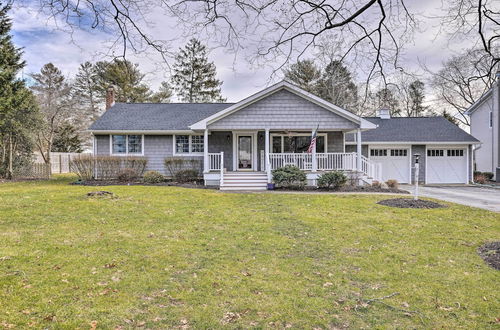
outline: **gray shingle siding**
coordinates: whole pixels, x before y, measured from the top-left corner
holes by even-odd
[[[357,152],[357,146],[355,145],[346,145],[345,148],[345,152],[348,153]],[[368,157],[368,145],[362,145],[362,154],[363,156]]]
[[[265,128],[276,129],[313,129],[320,123],[320,129],[349,129],[358,127],[358,125],[349,120],[342,117],[286,90],[281,90],[244,108],[213,123],[208,126],[209,129],[261,129]]]
[[[110,153],[110,144],[109,135],[96,135],[95,138],[95,146],[96,154],[99,155],[109,155]]]
[[[233,163],[232,159],[233,149],[232,141],[233,137],[232,132],[228,131],[214,131],[209,135],[208,140],[208,149],[209,153],[217,153],[224,152],[224,167],[229,171],[233,171]],[[229,135],[229,141],[227,140]]]
[[[426,162],[426,146],[424,145],[412,145],[411,148],[411,156],[412,154],[411,162],[412,166],[411,171],[411,181],[414,185],[415,181],[414,179],[415,177],[415,167],[414,169],[415,156],[416,154],[420,154],[419,166],[419,183],[423,183],[425,182],[425,178],[426,168],[425,170]]]

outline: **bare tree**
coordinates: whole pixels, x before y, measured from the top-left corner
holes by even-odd
[[[470,125],[468,116],[464,114],[468,108],[473,104],[492,86],[495,81],[494,74],[492,70],[492,64],[495,60],[481,49],[471,49],[460,55],[451,57],[443,65],[442,69],[432,75],[431,84],[432,89],[436,95],[436,108],[440,108],[455,116],[460,123],[467,126]]]

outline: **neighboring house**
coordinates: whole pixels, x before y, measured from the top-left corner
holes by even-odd
[[[370,183],[374,180],[395,179],[402,183],[411,183],[412,156],[418,153],[422,155],[420,181],[428,183],[468,183],[471,179],[471,144],[479,143],[476,139],[442,117],[424,118],[389,118],[387,110],[381,111],[381,118],[361,118],[287,82],[280,82],[234,104],[223,103],[205,104],[172,103],[164,104],[130,104],[118,103],[112,106],[89,128],[94,136],[94,153],[100,155],[145,155],[148,159],[148,169],[168,174],[164,166],[164,159],[168,157],[181,157],[198,160],[206,185],[220,185],[222,189],[266,189],[266,183],[271,182],[271,171],[285,165],[295,165],[306,172],[309,184],[314,184],[319,174],[327,171],[340,170],[357,177],[361,182]],[[312,132],[319,126],[316,149],[307,154]]]
[[[474,104],[466,112],[470,117],[470,129],[472,134],[480,140],[481,145],[474,149],[474,163],[476,171],[485,172],[493,172],[497,182],[500,182],[500,91],[500,73],[497,73],[497,82]]]

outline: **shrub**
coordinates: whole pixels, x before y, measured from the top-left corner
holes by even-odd
[[[160,173],[156,171],[146,171],[143,176],[143,180],[145,183],[149,183],[151,184],[163,182],[165,180],[164,176]]]
[[[199,171],[194,169],[183,169],[185,170],[180,170],[176,172],[174,177],[177,182],[181,183],[192,182],[197,180],[199,176]]]
[[[376,180],[372,182],[371,186],[377,188],[382,188],[382,183],[378,181],[377,182]]]
[[[306,174],[297,167],[292,165],[286,165],[286,166],[273,170],[272,174],[273,176],[273,180],[278,186],[290,188],[303,188],[306,183]]]
[[[486,178],[486,179],[491,181],[493,179],[494,175],[492,172],[482,172],[482,176],[483,174]]]
[[[71,171],[75,173],[83,180],[90,180],[94,179],[107,180],[116,179],[121,170],[126,169],[130,169],[134,171],[137,177],[142,175],[147,165],[147,159],[143,157],[99,156],[85,155],[84,155],[71,159],[70,165]]]
[[[176,173],[184,169],[191,169],[196,170],[201,169],[202,162],[200,160],[191,158],[181,157],[169,157],[164,159],[164,164],[170,176],[171,177],[175,177]]]
[[[122,182],[130,182],[135,180],[138,178],[138,174],[136,170],[131,168],[126,168],[121,170],[120,170],[117,176],[117,179]]]
[[[389,188],[393,188],[397,189],[398,187],[398,181],[394,179],[389,179],[391,180],[386,181],[386,183]]]
[[[475,173],[474,178],[474,182],[481,184],[483,184],[487,183],[488,179],[483,173],[479,174]]]
[[[331,189],[329,188],[337,189],[345,185],[347,181],[347,177],[343,172],[337,171],[332,171],[334,172],[329,172],[321,174],[318,179],[318,186],[322,188],[324,188]]]

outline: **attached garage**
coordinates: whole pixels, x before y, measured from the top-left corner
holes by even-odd
[[[468,149],[466,146],[462,147],[433,147],[427,147],[426,158],[426,183],[431,184],[441,184],[464,183],[468,183]]]
[[[411,169],[411,148],[408,146],[403,146],[399,147],[395,146],[387,147],[389,146],[370,146],[369,151],[369,158],[374,163],[380,163],[382,166],[382,178],[384,182],[391,179],[396,180],[400,183],[410,183]]]

